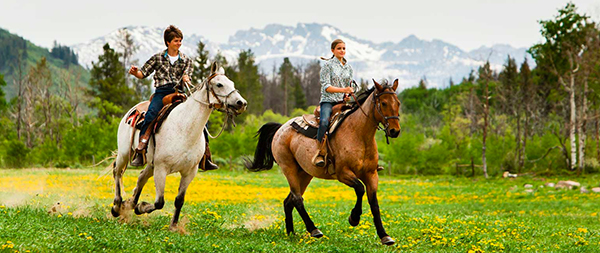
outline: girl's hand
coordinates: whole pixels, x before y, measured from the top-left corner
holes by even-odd
[[[349,102],[351,99],[350,95],[349,94],[345,94],[344,96],[344,100],[345,102]]]
[[[345,87],[347,88],[343,88],[345,89],[344,93],[352,94],[354,92],[352,87]]]

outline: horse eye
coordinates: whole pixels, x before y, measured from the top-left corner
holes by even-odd
[[[222,88],[224,86],[220,83],[218,83],[217,86],[218,88]]]
[[[384,107],[388,106],[387,105],[387,103],[383,102],[382,105]]]

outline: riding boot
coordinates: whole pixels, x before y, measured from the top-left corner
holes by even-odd
[[[325,159],[325,158],[327,154],[327,136],[324,136],[322,141],[318,143],[319,147],[318,153],[315,156],[312,161],[315,166],[320,167],[325,167],[326,164]]]
[[[131,166],[142,166],[147,163],[146,162],[146,157],[145,155],[150,136],[152,130],[148,129],[147,129],[145,133],[140,137],[140,141],[137,148],[135,149],[135,153],[133,158],[131,162]]]
[[[211,170],[215,170],[219,168],[218,165],[217,165],[212,162],[212,158],[208,143],[209,142],[206,142],[205,153],[203,158],[200,163],[199,162],[198,168],[205,171]]]
[[[378,171],[380,171],[384,170],[384,167],[380,165],[378,165],[377,170]]]

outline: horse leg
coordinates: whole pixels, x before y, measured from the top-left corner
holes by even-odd
[[[350,169],[343,169],[338,176],[338,180],[343,183],[354,189],[357,199],[354,207],[351,211],[351,213],[348,219],[350,226],[357,226],[360,221],[360,217],[362,214],[362,201],[365,191],[363,184]]]
[[[156,196],[154,204],[151,204],[146,202],[142,202],[136,205],[135,210],[136,214],[150,213],[158,209],[163,209],[165,201],[164,200],[164,191],[167,173],[164,168],[160,167],[154,169],[154,179],[156,191]]]
[[[378,181],[378,174],[375,172],[368,174],[362,179],[366,186],[367,190],[367,195],[374,222],[377,232],[382,244],[387,245],[392,245],[396,242],[386,233],[382,223],[378,201],[377,197]]]
[[[126,156],[118,155],[116,160],[113,164],[113,176],[115,183],[115,197],[113,201],[113,205],[111,209],[111,214],[115,217],[120,216],[120,210],[123,203],[122,196],[122,192],[123,186],[122,177],[127,167],[127,159],[124,158]]]
[[[173,217],[170,226],[170,231],[176,231],[179,218],[182,207],[184,203],[185,195],[187,189],[189,185],[194,178],[197,172],[197,168],[191,168],[191,172],[185,173],[181,173],[181,178],[180,185],[178,190],[178,194],[175,199],[175,209]]]
[[[285,199],[283,203],[285,215],[285,218],[286,232],[289,236],[289,234],[294,233],[293,214],[294,205],[291,200],[292,198],[292,193],[290,192],[288,196]]]
[[[152,164],[148,164],[140,173],[137,181],[136,186],[133,191],[133,197],[132,195],[133,201],[133,206],[137,205],[143,188],[147,182],[150,177],[152,177],[154,168]]]
[[[285,173],[289,183],[291,192],[289,196],[289,201],[293,207],[297,210],[300,216],[305,224],[307,232],[313,237],[319,238],[323,236],[323,233],[317,228],[304,207],[303,198],[302,196],[313,177],[301,169],[299,165],[296,164],[295,169],[297,171],[290,173]],[[288,233],[293,231],[293,225],[291,213],[291,208],[288,207],[288,212],[286,212],[286,229]],[[290,222],[287,221],[288,213],[290,218]],[[285,207],[285,201],[284,203],[284,209]]]

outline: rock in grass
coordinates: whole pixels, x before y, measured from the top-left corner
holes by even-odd
[[[555,186],[556,189],[561,189],[565,188],[568,189],[572,189],[576,187],[580,187],[580,183],[573,181],[567,180],[569,181],[559,181]]]
[[[595,187],[590,190],[595,193],[600,193],[600,187]]]
[[[531,184],[526,184],[525,183],[524,188],[533,188],[533,185]]]
[[[590,191],[585,188],[586,187],[581,187],[580,189],[580,193],[589,193]]]
[[[553,187],[556,185],[554,183],[548,182],[550,183],[546,183],[545,186],[548,187]]]

